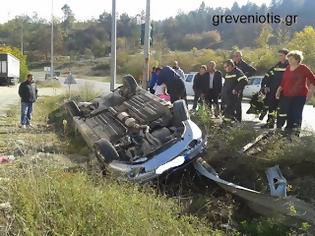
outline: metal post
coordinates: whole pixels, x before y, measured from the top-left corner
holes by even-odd
[[[54,71],[54,63],[53,65],[54,61],[53,63],[54,59],[54,54],[53,49],[54,51],[53,42],[54,39],[53,34],[54,33],[53,26],[54,17],[53,14],[53,0],[52,0],[51,15],[51,66],[50,71],[51,75],[51,79],[53,79]]]
[[[115,89],[116,79],[116,0],[112,0],[112,21],[111,40],[111,77],[110,90],[114,90]]]
[[[20,49],[22,54],[24,54],[24,21],[21,17],[21,49]]]
[[[145,27],[145,31],[144,50],[144,69],[143,76],[142,87],[145,89],[147,89],[147,85],[149,80],[149,70],[150,46],[150,0],[147,0],[146,3],[146,8]]]

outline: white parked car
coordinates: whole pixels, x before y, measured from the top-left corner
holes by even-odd
[[[259,92],[261,88],[261,84],[264,76],[252,76],[248,78],[248,84],[244,87],[243,94],[244,97],[251,98],[255,93]]]
[[[185,74],[185,82],[184,80],[186,90],[187,96],[194,96],[193,86],[193,82],[196,74],[198,73],[196,72],[190,72],[189,74]]]

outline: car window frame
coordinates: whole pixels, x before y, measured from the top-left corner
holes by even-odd
[[[191,83],[192,81],[193,83],[194,76],[196,75],[192,74],[188,74],[185,80],[185,82]],[[189,79],[189,80],[188,81],[188,79]]]

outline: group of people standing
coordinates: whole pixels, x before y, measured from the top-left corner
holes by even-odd
[[[193,83],[193,89],[195,93],[192,110],[196,110],[199,101],[204,102],[209,105],[214,105],[215,109],[215,114],[218,115],[219,109],[219,101],[218,103],[220,92],[221,94],[222,86],[222,73],[218,70],[216,70],[216,63],[215,61],[211,61],[207,64],[209,65],[204,65],[200,66],[200,70],[199,71],[195,76]]]
[[[217,70],[215,61],[210,61],[206,67],[206,65],[202,65],[199,72],[195,76],[193,87],[195,93],[193,109],[197,108],[198,101],[202,100],[209,105],[210,109],[214,106],[214,115],[218,116],[220,110],[219,107],[219,98],[221,98],[221,109],[223,114],[226,119],[231,119],[241,121],[242,117],[242,110],[241,103],[243,95],[243,90],[247,82],[247,77],[255,74],[256,69],[243,60],[241,51],[236,51],[233,55],[233,59],[225,60],[223,67],[225,72],[223,77],[221,71]]]
[[[286,48],[278,50],[278,61],[265,75],[262,81],[260,93],[264,94],[266,97],[264,102],[268,111],[268,116],[267,123],[261,127],[271,129],[276,128],[281,130],[286,122],[285,130],[289,133],[293,132],[298,135],[299,134],[302,122],[302,114],[309,88],[310,83],[311,84],[315,85],[315,78],[313,73],[306,65],[302,64],[303,58],[302,52],[296,50],[290,51]]]
[[[288,52],[285,56],[286,60],[281,60],[283,56],[287,51],[283,51],[279,50],[279,62],[270,70],[271,76],[267,76],[267,81],[262,88],[267,93],[267,97],[271,101],[268,103],[269,109],[269,113],[277,109],[277,120],[276,125],[278,129],[282,128],[286,121],[286,130],[291,133],[292,131],[299,134],[302,122],[302,115],[304,106],[306,102],[306,98],[309,90],[309,85],[311,84],[315,85],[315,78],[313,73],[306,65],[302,64],[303,58],[302,52],[296,50]],[[269,128],[274,128],[274,120],[269,117]],[[277,71],[281,72],[275,86],[272,81],[277,79]]]
[[[305,104],[308,91],[308,87],[310,83],[315,84],[315,78],[313,73],[306,65],[302,64],[303,58],[302,52],[294,50],[289,52],[286,48],[278,51],[279,59],[275,66],[268,70],[262,81],[260,93],[266,96],[265,103],[268,113],[267,124],[263,125],[262,128],[272,128],[276,127],[282,129],[285,123],[287,131],[301,128],[303,108]],[[248,63],[244,61],[241,50],[233,53],[232,59],[223,62],[224,74],[216,68],[216,61],[211,61],[206,65],[201,65],[199,71],[195,76],[193,83],[194,96],[193,109],[197,109],[198,103],[206,103],[210,108],[214,107],[214,115],[217,116],[221,111],[224,118],[238,121],[242,121],[242,108],[241,104],[243,96],[243,91],[248,82],[248,77],[255,75],[256,69]],[[149,87],[151,92],[163,99],[173,102],[179,99],[186,99],[186,91],[184,82],[185,78],[183,70],[178,66],[178,62],[175,60],[173,67],[168,66],[161,68],[160,67],[154,68]],[[221,97],[221,106],[219,106],[219,100]]]

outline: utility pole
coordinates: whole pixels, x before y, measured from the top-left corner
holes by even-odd
[[[115,89],[116,79],[116,0],[112,0],[112,21],[111,40],[111,78],[110,89],[111,91]]]
[[[20,50],[23,55],[24,53],[24,20],[21,16],[21,49]]]
[[[150,0],[147,0],[146,3],[146,8],[145,27],[145,31],[144,50],[144,68],[143,75],[142,88],[147,89],[147,84],[149,80],[149,68],[150,50]]]
[[[54,40],[53,33],[54,33],[53,24],[54,19],[53,12],[53,0],[52,0],[51,13],[51,67],[50,69],[51,79],[53,79],[54,73],[54,54],[53,49],[54,51],[53,40]]]

